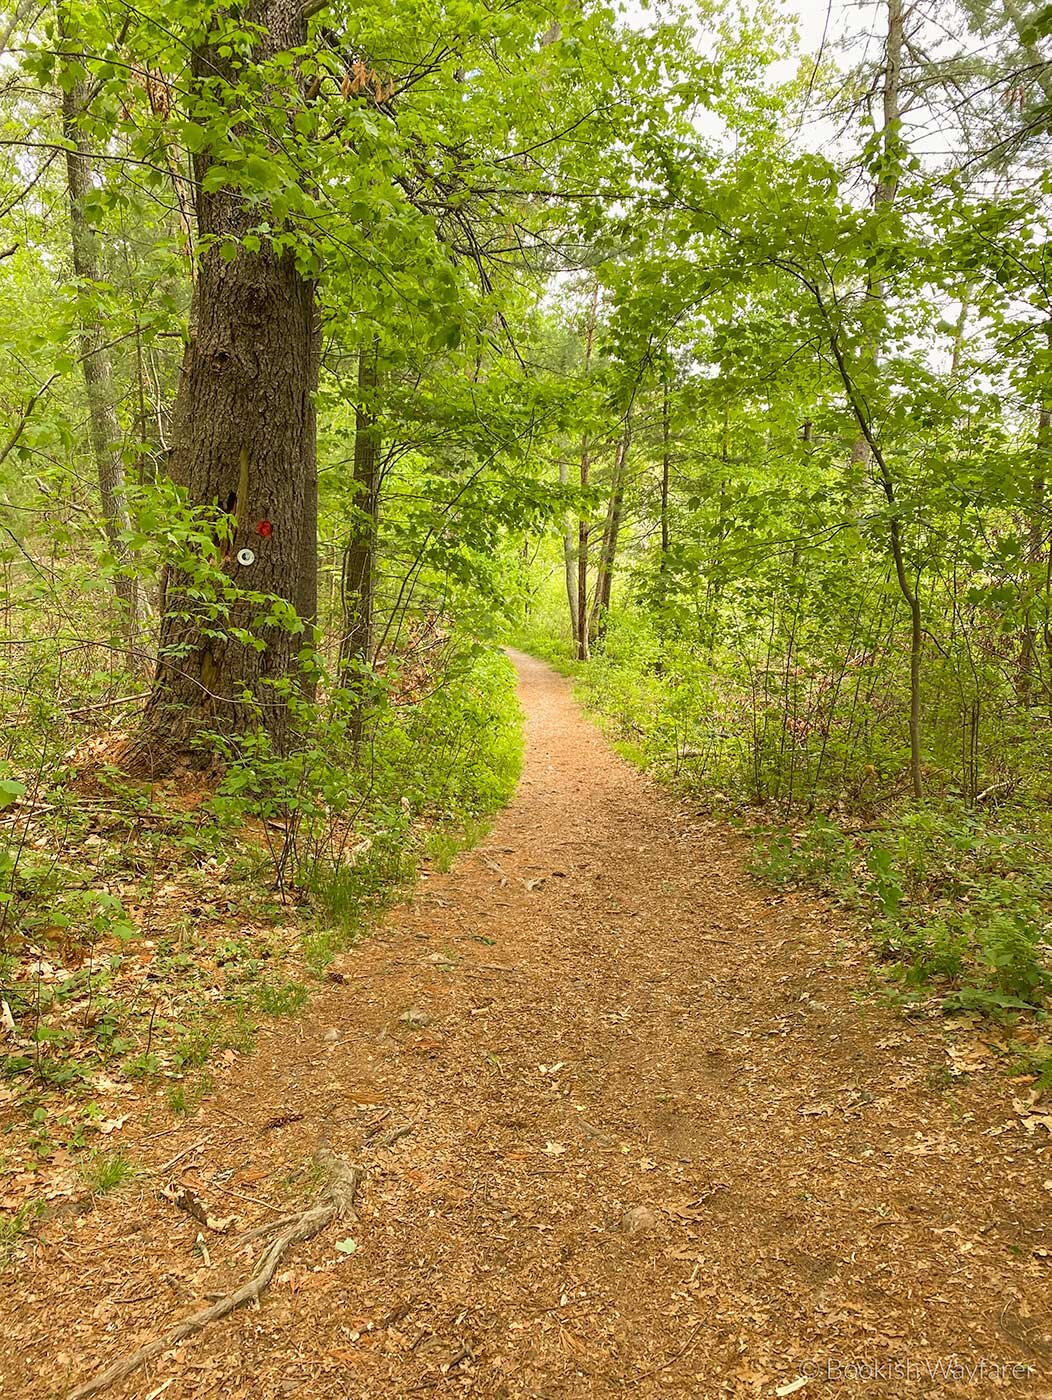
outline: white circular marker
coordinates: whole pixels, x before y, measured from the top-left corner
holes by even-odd
[[[252,550],[248,548],[243,548],[237,552],[237,562],[243,566],[251,566],[255,561],[256,556]]]

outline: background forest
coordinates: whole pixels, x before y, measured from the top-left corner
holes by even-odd
[[[211,1055],[248,1044],[258,1014],[296,1011],[334,954],[421,859],[443,866],[511,792],[518,768],[518,717],[506,641],[567,666],[632,755],[695,800],[760,829],[755,868],[769,881],[815,881],[871,923],[885,996],[1005,1019],[1013,1061],[1050,1072],[1042,1009],[1049,990],[1052,649],[1052,309],[1048,244],[1052,8],[1009,0],[883,0],[801,16],[766,4],[695,4],[618,12],[594,3],[406,3],[21,0],[3,21],[0,229],[0,556],[3,560],[0,949],[8,1099],[33,1126],[40,1155],[94,1140],[93,1084],[162,1075],[173,1108],[185,1109]]]

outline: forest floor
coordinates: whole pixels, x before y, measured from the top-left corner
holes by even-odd
[[[838,1395],[1052,1395],[1052,1116],[990,1067],[975,1023],[913,1022],[865,997],[869,949],[838,911],[800,892],[771,894],[743,873],[746,840],[670,797],[616,756],[572,700],[567,683],[539,663],[517,655],[527,730],[523,782],[481,846],[420,883],[377,932],[337,960],[334,983],[298,1019],[271,1024],[252,1055],[233,1058],[194,1117],[139,1133],[133,1112],[121,1135],[142,1169],[133,1183],[45,1223],[39,1245],[0,1278],[2,1397],[54,1397],[247,1275],[263,1246],[238,1247],[239,1237],[324,1190],[319,1146],[365,1169],[354,1220],[339,1221],[287,1254],[260,1305],[233,1313],[113,1388],[111,1396],[157,1397],[400,1397],[433,1393],[496,1397]],[[223,1229],[193,1220],[160,1187],[190,1186]]]

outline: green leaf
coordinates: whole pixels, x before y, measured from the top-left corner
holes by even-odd
[[[25,784],[17,780],[9,779],[0,779],[0,810],[4,810],[14,804],[17,800],[25,795],[27,790]]]

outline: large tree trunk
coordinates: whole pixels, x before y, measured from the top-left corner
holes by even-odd
[[[138,579],[126,571],[129,555],[123,538],[130,524],[120,428],[113,400],[111,358],[105,340],[102,320],[92,302],[94,287],[102,281],[97,238],[85,212],[85,201],[94,186],[91,151],[81,131],[80,121],[87,99],[86,85],[79,82],[62,92],[62,120],[65,151],[72,260],[80,291],[78,299],[78,345],[89,413],[90,439],[98,483],[103,527],[117,566],[112,585],[120,608],[120,630],[131,669],[142,669],[142,626],[146,610],[145,596]],[[60,10],[60,31],[65,35],[64,13]]]
[[[342,626],[339,671],[341,685],[353,684],[355,667],[369,663],[374,603],[376,531],[378,518],[380,445],[376,426],[376,392],[378,384],[378,348],[375,342],[360,349],[358,360],[358,396],[353,466],[354,498],[353,502],[354,520],[343,554],[341,581]]]
[[[313,397],[319,368],[313,284],[298,271],[293,254],[264,243],[258,252],[246,251],[240,241],[266,219],[266,211],[229,186],[210,190],[203,184],[212,162],[206,151],[194,156],[198,232],[205,245],[195,289],[191,326],[174,413],[170,470],[195,507],[213,508],[229,517],[219,563],[236,589],[273,596],[289,605],[286,625],[263,625],[258,619],[264,609],[235,593],[227,614],[216,621],[196,597],[193,575],[173,568],[168,577],[155,683],[138,732],[125,757],[131,769],[162,774],[190,759],[201,765],[209,760],[199,746],[202,730],[233,736],[262,723],[279,751],[290,743],[288,708],[282,684],[292,673],[304,630],[312,623],[316,607],[316,451]],[[300,0],[258,0],[246,10],[245,19],[265,29],[256,50],[259,61],[306,41],[306,25]],[[229,60],[208,44],[193,53],[193,73],[198,82],[230,79]],[[238,245],[232,261],[224,260],[219,239]],[[262,648],[233,635],[234,630],[249,629]]]

